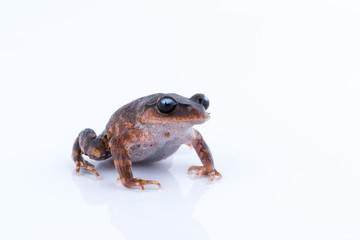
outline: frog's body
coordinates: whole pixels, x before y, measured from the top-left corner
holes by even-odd
[[[175,153],[182,144],[189,142],[188,136],[192,134],[192,132],[188,126],[184,126],[184,130],[183,134],[178,134],[180,133],[179,129],[171,129],[165,124],[160,126],[152,127],[148,128],[144,126],[139,127],[143,132],[145,136],[151,136],[146,138],[146,142],[142,144],[136,144],[131,146],[130,157],[133,162],[139,162],[143,161],[150,162],[157,161],[165,159]]]
[[[88,155],[91,159],[98,160],[106,159],[112,156],[115,166],[118,171],[121,180],[126,187],[139,186],[142,188],[146,184],[156,184],[160,186],[159,182],[142,180],[132,176],[131,163],[145,161],[158,161],[166,158],[173,154],[183,144],[188,143],[193,145],[204,165],[201,167],[190,167],[189,171],[194,170],[198,171],[197,175],[210,175],[209,181],[212,181],[215,176],[221,176],[214,168],[212,157],[209,148],[203,140],[199,132],[193,129],[193,125],[203,123],[209,119],[209,114],[205,111],[209,104],[208,99],[202,94],[197,94],[189,99],[176,94],[154,94],[149,96],[137,99],[121,108],[114,113],[110,119],[104,132],[98,136],[90,129],[83,130],[79,135],[74,144],[73,151],[73,158],[77,166],[76,170],[78,174],[81,167],[91,171],[99,176],[93,165],[83,160],[81,154]]]

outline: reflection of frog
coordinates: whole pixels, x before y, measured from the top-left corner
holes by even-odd
[[[79,188],[83,201],[91,206],[97,206],[107,210],[110,222],[118,229],[122,236],[112,235],[119,239],[156,239],[160,240],[165,239],[179,240],[193,239],[200,240],[209,240],[209,235],[206,222],[202,221],[202,217],[196,217],[196,212],[204,207],[199,202],[207,192],[211,192],[216,189],[204,187],[203,182],[197,181],[190,185],[187,184],[180,187],[181,180],[176,178],[170,171],[171,168],[181,168],[186,167],[186,159],[190,153],[184,148],[182,153],[174,159],[173,158],[155,163],[143,164],[137,164],[136,171],[140,176],[157,176],[162,182],[166,182],[165,190],[157,193],[150,191],[140,195],[135,193],[111,184],[112,180],[116,174],[113,170],[114,165],[110,159],[99,163],[96,167],[98,171],[102,173],[103,181],[95,182],[89,178],[80,178],[72,175],[74,182]],[[103,222],[96,227],[102,227]],[[104,223],[108,228],[108,221]],[[187,180],[186,176],[183,180]],[[115,189],[119,190],[114,192]]]
[[[138,186],[144,189],[144,184],[155,184],[162,187],[157,181],[134,178],[131,170],[132,162],[148,161],[156,161],[164,159],[171,155],[178,149],[180,145],[190,142],[195,149],[204,166],[191,166],[188,171],[197,170],[197,176],[202,175],[209,175],[209,182],[213,181],[215,176],[221,177],[221,174],[215,170],[211,153],[207,145],[198,131],[192,128],[193,125],[205,123],[204,122],[209,119],[209,114],[205,111],[209,105],[209,99],[202,94],[196,94],[189,99],[176,94],[153,94],[136,100],[124,106],[115,112],[110,119],[104,132],[98,136],[92,129],[84,129],[79,135],[74,144],[72,157],[76,165],[76,172],[79,173],[81,167],[94,173],[99,176],[93,165],[84,160],[81,155],[84,154],[95,160],[101,160],[112,157],[116,168],[119,174],[119,180],[127,187]]]

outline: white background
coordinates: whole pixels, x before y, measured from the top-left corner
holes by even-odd
[[[0,2],[1,160],[0,171],[0,239],[285,239],[360,239],[360,7],[357,1],[336,0],[274,1],[249,0],[129,1],[91,1],[87,0],[45,1],[27,1],[5,0]],[[160,190],[148,185],[146,191],[127,189],[115,181],[117,174],[111,162],[95,163],[102,180],[84,171],[77,177],[71,155],[73,141],[82,129],[89,127],[100,133],[115,110],[134,99],[157,92],[173,92],[189,97],[198,92],[206,93],[210,100],[211,121],[196,128],[203,134],[213,153],[216,167],[223,175],[223,179],[208,185],[207,178],[194,179],[186,173],[187,167],[201,163],[194,152],[185,146],[167,160],[153,164],[133,166],[135,177],[158,180],[164,187]]]

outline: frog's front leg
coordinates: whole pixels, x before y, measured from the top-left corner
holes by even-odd
[[[135,178],[133,177],[132,168],[132,163],[129,154],[129,150],[125,148],[126,144],[126,138],[121,138],[119,139],[115,139],[110,142],[111,153],[113,158],[114,164],[117,171],[118,171],[119,177],[116,181],[121,181],[125,187],[130,188],[134,186],[139,186],[143,191],[144,189],[144,185],[150,184],[154,184],[161,188],[161,184],[156,181],[152,180],[143,180],[139,178]]]
[[[194,130],[194,136],[191,140],[192,145],[196,151],[200,159],[203,164],[203,166],[193,166],[189,167],[188,172],[190,174],[193,170],[197,171],[196,176],[197,177],[201,175],[210,175],[209,182],[212,182],[216,175],[220,178],[223,176],[214,168],[214,164],[213,160],[212,155],[208,146],[201,135],[197,130]]]
[[[104,132],[98,136],[96,134],[92,129],[85,129],[79,133],[79,135],[76,139],[73,146],[72,157],[76,165],[76,172],[78,176],[81,168],[85,169],[95,174],[98,178],[100,177],[99,173],[95,169],[94,165],[83,159],[82,155],[87,155],[90,159],[99,160],[103,160],[111,157],[107,139],[106,132]]]

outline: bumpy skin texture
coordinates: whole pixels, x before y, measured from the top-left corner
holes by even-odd
[[[92,164],[84,160],[82,155],[87,155],[90,159],[99,160],[103,160],[112,157],[114,162],[115,167],[119,174],[119,180],[128,188],[135,186],[141,187],[143,190],[145,184],[155,184],[162,187],[157,181],[134,178],[132,172],[132,162],[149,161],[158,161],[166,158],[174,153],[183,144],[191,144],[196,151],[203,165],[204,166],[191,166],[188,170],[189,173],[196,170],[196,176],[205,175],[209,175],[209,183],[217,176],[221,179],[221,174],[215,170],[212,156],[209,148],[201,135],[197,130],[193,129],[193,125],[201,124],[209,119],[209,115],[206,111],[209,105],[209,100],[202,94],[196,94],[190,98],[186,98],[176,94],[165,94],[159,93],[140,98],[124,106],[116,111],[110,119],[103,133],[98,136],[92,129],[86,129],[80,132],[74,143],[72,157],[76,165],[76,171],[78,175],[81,168],[91,171],[98,177],[100,176]],[[166,105],[170,101],[175,107],[169,112],[164,113],[160,110],[164,107],[159,105],[159,102],[165,99]]]

